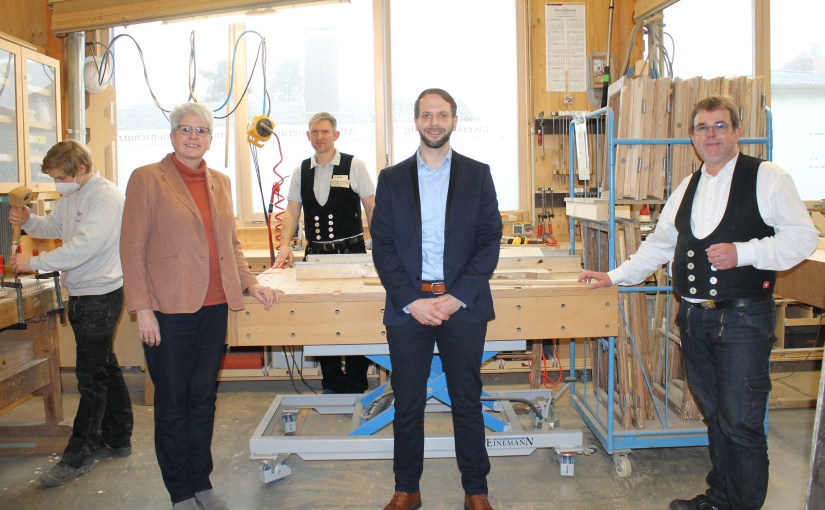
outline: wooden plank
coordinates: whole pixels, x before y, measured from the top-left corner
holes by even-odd
[[[655,93],[653,118],[657,124],[653,133],[653,138],[667,138],[671,137],[670,123],[671,119],[668,109],[670,105],[672,82],[671,78],[662,78],[655,81]],[[650,158],[650,178],[647,196],[662,199],[666,198],[665,192],[667,155],[667,145],[656,145],[651,147]]]
[[[632,98],[629,87],[631,80],[625,77],[620,77],[614,85],[618,91],[615,95],[611,96],[609,103],[614,112],[615,130],[614,137],[620,139],[629,138],[631,131],[631,119],[630,115]],[[617,198],[625,195],[625,181],[629,172],[628,167],[631,163],[629,159],[630,155],[630,147],[626,145],[618,145],[615,149],[614,173],[615,177],[615,193]],[[609,190],[608,180],[606,176],[602,190]]]
[[[623,114],[629,114],[630,128],[627,138],[636,139],[642,137],[642,131],[644,124],[643,119],[644,85],[651,79],[646,76],[635,79],[629,80],[631,93],[630,97],[631,99],[630,108],[625,108]],[[642,151],[641,146],[634,144],[629,147],[628,159],[626,167],[627,174],[625,180],[624,192],[621,196],[623,197],[639,199],[640,176],[642,165]]]
[[[813,408],[816,404],[820,371],[801,371],[789,373],[771,373],[772,387],[769,398],[769,408],[774,409],[801,408]]]
[[[691,413],[687,413],[683,407],[686,401],[685,394],[685,388],[682,380],[674,380],[667,386],[667,404],[670,410],[674,412],[681,417],[690,415],[693,417],[683,419],[702,420],[701,412],[696,416],[691,415]],[[653,391],[655,396],[663,402],[665,399],[665,388],[662,384],[656,383],[653,386]]]
[[[50,379],[48,358],[36,358],[20,365],[4,373],[0,380],[0,409],[4,408],[12,404],[18,400],[42,388],[49,383]]]
[[[56,425],[49,425],[42,422],[5,422],[0,424],[0,438],[6,439],[16,437],[47,437],[59,435],[71,435],[72,431],[72,425],[67,423],[63,423]]]
[[[15,408],[28,401],[35,397],[31,394],[23,397],[15,402],[4,408],[0,409],[0,416],[1,416],[9,412]]]
[[[640,77],[640,92],[641,102],[639,112],[639,138],[646,139],[654,138],[659,126],[659,120],[655,115],[655,80],[648,76]],[[637,174],[637,186],[634,198],[639,199],[645,199],[650,195],[652,154],[653,146],[649,145],[640,145],[639,150],[640,165]]]
[[[148,0],[136,2],[131,0],[69,0],[53,4],[52,29],[56,34],[89,30],[156,21],[162,21],[242,11],[262,11],[268,8],[274,8],[276,4],[293,3],[274,0],[212,0],[208,3],[195,5],[184,0]]]
[[[669,304],[668,295],[663,292],[657,292],[655,300],[653,326],[653,337],[651,341],[652,350],[650,364],[651,365],[650,378],[652,382],[663,382],[663,360],[665,351],[668,342],[664,335],[660,332],[660,328],[664,327],[664,322],[666,310]],[[668,285],[666,270],[661,267],[655,274],[657,286],[662,287]],[[671,300],[675,300],[675,297],[671,296]]]
[[[13,437],[8,438],[4,437],[0,437],[0,454],[50,454],[63,451],[66,447],[68,443],[68,439],[71,434],[71,427],[69,427],[68,433],[62,432],[53,436]]]
[[[777,362],[817,361],[821,361],[823,358],[823,347],[819,347],[815,348],[783,349],[772,349],[770,359],[772,363]]]
[[[536,389],[540,387],[541,383],[542,360],[543,340],[533,340],[531,343],[531,354],[530,377],[530,386],[532,389]]]
[[[34,350],[32,341],[14,341],[0,340],[0,375],[9,370],[33,359],[34,357]]]
[[[615,371],[616,387],[621,410],[621,418],[620,422],[624,428],[628,428],[632,425],[634,412],[631,377],[632,365],[629,349],[630,324],[625,321],[630,320],[629,311],[629,298],[628,294],[621,294],[619,299],[624,312],[616,340]],[[627,259],[626,238],[622,235],[617,235],[616,246],[617,253],[616,255],[617,265]],[[609,367],[605,366],[605,370]]]
[[[377,278],[378,275],[373,264],[371,263],[325,263],[321,264],[311,263],[295,263],[296,277],[301,280],[312,280],[342,278]]]
[[[825,293],[823,289],[825,285],[825,250],[819,248],[815,253],[791,269],[778,272],[775,292],[784,297],[821,308],[825,308]]]
[[[645,380],[645,374],[650,374],[649,351],[649,325],[646,293],[638,292],[628,295],[630,326],[636,348],[630,352],[632,367],[633,392],[635,396],[633,402],[637,428],[644,428],[646,417],[653,418],[655,413],[652,403],[647,397],[647,386]],[[641,242],[641,237],[638,223],[632,222],[624,222],[624,228],[628,257],[636,252]]]

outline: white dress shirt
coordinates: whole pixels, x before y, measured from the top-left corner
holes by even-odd
[[[758,269],[779,271],[791,268],[814,252],[818,243],[816,231],[790,175],[776,164],[767,161],[760,164],[757,180],[757,201],[761,217],[768,226],[774,227],[775,235],[765,238],[733,243],[737,251],[738,260],[737,267],[751,265]],[[691,177],[687,176],[680,184],[667,201],[663,208],[655,229],[640,246],[637,252],[621,265],[608,273],[612,283],[620,285],[632,285],[642,281],[662,265],[673,259],[678,233],[675,224],[676,215]],[[702,173],[693,202],[691,217],[691,229],[696,238],[703,239],[712,233],[721,221],[726,209],[734,169],[738,154],[714,176],[708,174],[704,165],[699,169]]]

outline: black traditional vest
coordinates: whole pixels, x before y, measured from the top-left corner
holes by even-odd
[[[776,230],[764,223],[760,213],[757,200],[757,176],[761,160],[740,153],[734,168],[727,205],[721,222],[712,233],[704,239],[697,239],[693,234],[690,222],[693,203],[697,187],[702,175],[700,171],[694,173],[689,183],[675,219],[678,236],[674,256],[674,287],[681,296],[688,298],[719,300],[763,297],[767,300],[771,299],[776,279],[776,271],[756,269],[752,266],[745,266],[719,271],[711,266],[705,251],[709,246],[720,243],[746,242],[754,238],[759,239],[774,235]]]
[[[315,167],[311,167],[311,159],[303,160],[301,168],[301,194],[304,217],[305,238],[310,242],[326,242],[349,238],[363,233],[360,196],[349,185],[350,172],[353,156],[341,152],[340,157],[340,164],[334,166],[332,184],[327,202],[323,206],[319,204],[314,192]],[[347,187],[335,186],[335,176],[346,176]]]

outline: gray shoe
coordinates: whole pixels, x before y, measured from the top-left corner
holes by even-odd
[[[118,448],[114,448],[109,446],[103,446],[97,450],[96,455],[96,459],[119,458],[124,458],[130,456],[132,453],[132,448],[129,444],[128,446]]]
[[[206,510],[229,510],[228,504],[221,498],[217,495],[213,489],[207,490],[195,493],[195,497],[198,503]]]
[[[41,474],[39,480],[40,485],[47,488],[60,486],[80,476],[89,472],[94,468],[95,464],[94,457],[81,466],[76,468],[69,465],[62,460],[47,471]]]
[[[201,508],[194,497],[177,503],[173,504],[173,510],[201,510]]]

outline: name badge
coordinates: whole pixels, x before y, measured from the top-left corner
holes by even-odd
[[[350,188],[349,180],[348,176],[344,175],[332,175],[331,187]]]

